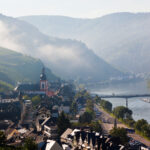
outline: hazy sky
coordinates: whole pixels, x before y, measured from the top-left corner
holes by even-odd
[[[4,14],[5,15],[17,17],[19,16],[32,15],[61,15],[75,17],[89,18],[98,17],[109,13],[118,12],[150,12],[150,0],[0,0],[0,13]]]

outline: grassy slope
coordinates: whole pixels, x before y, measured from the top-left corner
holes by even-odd
[[[0,80],[13,84],[14,84],[19,81],[24,82],[33,82],[35,83],[39,81],[39,77],[43,66],[43,63],[38,59],[33,58],[16,52],[3,48],[0,47]],[[49,69],[46,69],[47,76],[49,80],[54,80],[58,78],[53,74],[52,73]]]
[[[10,84],[0,80],[0,93],[6,93],[14,88],[13,87],[11,84]]]

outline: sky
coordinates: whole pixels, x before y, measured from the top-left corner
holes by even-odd
[[[16,17],[22,16],[33,15],[60,15],[73,17],[82,18],[93,18],[116,12],[135,12],[133,13],[140,12],[150,12],[150,0],[0,0],[0,13],[4,14],[4,15]]]

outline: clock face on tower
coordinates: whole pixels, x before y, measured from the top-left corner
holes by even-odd
[[[43,67],[42,72],[40,76],[40,89],[41,91],[45,91],[48,90],[48,83],[45,72],[45,69]]]

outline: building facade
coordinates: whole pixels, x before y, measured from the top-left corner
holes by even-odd
[[[49,97],[54,96],[55,94],[55,92],[50,90],[49,91],[49,87],[50,83],[49,85],[45,72],[45,68],[43,66],[42,73],[40,75],[40,80],[38,84],[21,84],[19,83],[15,89],[15,91],[20,92],[24,94],[31,95],[45,95]]]

